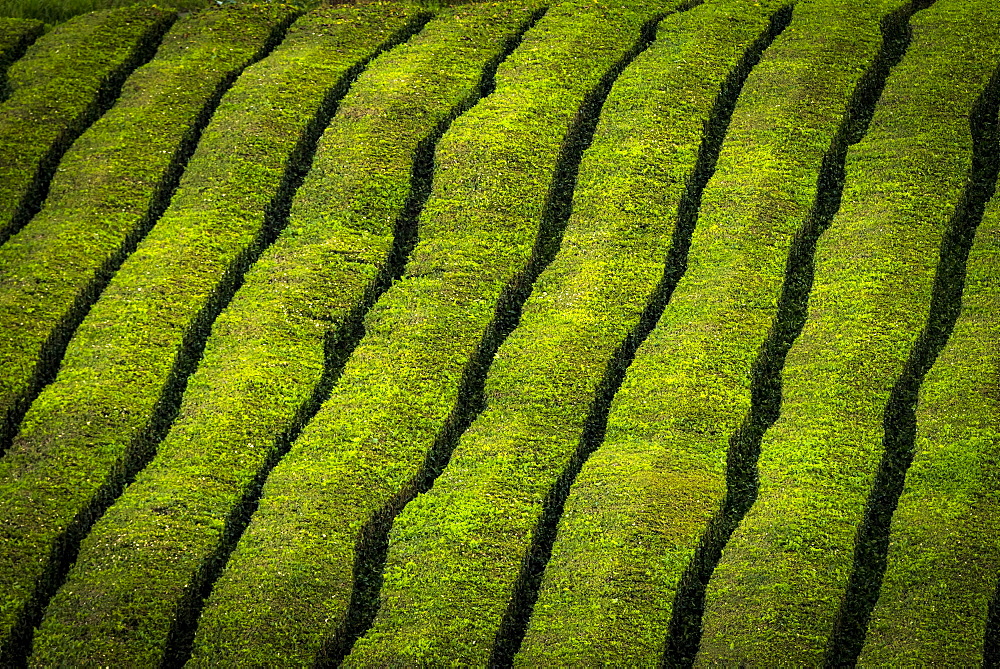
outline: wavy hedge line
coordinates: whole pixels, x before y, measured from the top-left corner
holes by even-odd
[[[32,591],[51,592],[75,554],[80,539],[131,477],[147,462],[175,416],[187,378],[198,359],[212,320],[230,299],[247,267],[285,224],[290,200],[307,168],[318,139],[350,83],[367,60],[410,33],[415,10],[372,4],[350,17],[334,18],[323,30],[337,30],[336,53],[318,61],[294,46],[278,48],[267,58],[244,71],[224,97],[202,137],[166,212],[119,270],[73,337],[55,381],[44,389],[32,405],[8,454],[0,463],[0,578],[4,629],[8,629],[25,603],[46,599]],[[276,8],[276,17],[289,17],[287,10]]]
[[[575,4],[548,12],[526,35],[522,44],[498,70],[496,91],[454,122],[437,147],[434,189],[418,223],[419,242],[401,280],[386,292],[365,318],[365,335],[326,402],[267,481],[260,506],[208,602],[198,634],[207,644],[238,627],[248,608],[313,608],[338,618],[347,606],[363,630],[378,586],[378,550],[388,522],[424,478],[423,463],[461,397],[470,398],[460,387],[467,367],[479,369],[489,357],[476,350],[493,319],[506,284],[531,282],[518,276],[530,258],[564,140],[587,93],[625,50],[613,38],[616,27],[639,26],[643,18],[631,12],[618,21],[600,19],[597,12],[575,15]],[[325,650],[331,658],[350,647],[350,640],[334,637]],[[315,634],[307,625],[291,625],[281,634],[309,639]],[[582,26],[604,24],[600,34],[577,31]],[[566,58],[586,52],[592,59]]]
[[[859,663],[866,665],[978,666],[982,661],[988,609],[997,589],[1000,572],[1000,415],[996,410],[996,377],[1000,364],[1000,275],[1000,198],[994,197],[977,231],[968,261],[960,315],[950,339],[921,386],[916,418],[915,452],[892,523],[886,570],[878,602],[872,614]],[[998,158],[994,137],[994,162]]]
[[[177,665],[189,649],[202,600],[246,523],[263,479],[328,391],[336,369],[324,369],[325,355],[335,359],[348,351],[365,308],[402,268],[405,244],[415,231],[415,212],[428,190],[433,144],[450,120],[486,93],[495,64],[532,15],[533,8],[506,3],[471,6],[445,12],[410,41],[380,56],[359,76],[321,140],[310,171],[293,202],[288,226],[250,271],[229,307],[217,318],[202,361],[191,378],[178,417],[153,460],[89,533],[65,585],[51,602],[35,641],[34,665],[47,666],[67,659],[77,662],[112,661],[132,666],[157,663],[165,653]],[[242,614],[240,635],[208,636],[218,662],[267,663],[275,657],[310,659],[325,634],[321,618],[308,628],[320,637],[311,647],[299,638],[285,646],[276,631],[296,608],[287,603],[280,608]],[[343,39],[328,26],[352,18],[351,9],[311,14],[297,23],[282,46],[307,62],[336,58]],[[335,619],[325,626],[327,633],[339,624]]]
[[[115,106],[86,130],[63,157],[42,210],[0,250],[0,357],[5,363],[0,374],[0,410],[5,418],[0,432],[0,453],[9,445],[26,410],[41,388],[52,380],[69,339],[117,268],[167,207],[185,165],[223,93],[248,64],[266,55],[282,32],[268,10],[250,7],[203,12],[179,20],[164,38],[155,58],[132,74]]]
[[[786,310],[788,282],[796,283],[801,243],[820,223],[838,151],[846,150],[844,135],[856,121],[858,97],[878,59],[879,23],[889,3],[857,3],[831,0],[797,5],[792,23],[763,55],[740,96],[715,172],[704,193],[685,272],[650,337],[639,349],[610,410],[604,443],[586,463],[571,490],[520,660],[526,665],[575,652],[561,637],[568,632],[594,639],[596,654],[620,647],[652,664],[662,652],[667,664],[690,662],[698,647],[699,584],[714,564],[711,550],[720,548],[743,484],[737,475],[749,453],[742,441],[748,418],[761,411],[762,354],[782,355],[765,346],[774,337],[775,319]],[[643,639],[643,645],[632,648],[634,637]]]
[[[51,178],[62,155],[77,137],[113,103],[123,82],[134,69],[152,57],[161,38],[175,18],[175,14],[152,7],[129,7],[81,16],[56,27],[36,41],[8,71],[9,96],[0,107],[0,243],[5,241],[29,220],[42,204]]]
[[[345,444],[334,458],[338,484],[350,491],[343,506],[365,499],[366,489],[392,482],[412,477],[395,500],[383,492],[381,513],[386,531],[393,515],[418,492],[426,491],[449,457],[460,436],[492,394],[484,379],[494,353],[517,322],[521,304],[528,296],[533,282],[558,251],[562,232],[571,211],[571,189],[575,187],[583,151],[590,145],[604,102],[618,76],[654,39],[657,22],[670,5],[641,4],[596,10],[568,2],[553,8],[539,25],[536,39],[527,41],[521,57],[531,59],[548,42],[545,67],[581,59],[579,55],[602,48],[605,62],[590,61],[575,83],[584,106],[569,132],[574,151],[564,151],[556,163],[555,182],[543,210],[540,236],[521,276],[499,275],[515,282],[500,293],[501,283],[475,286],[467,272],[497,270],[486,254],[509,253],[516,249],[487,209],[489,242],[464,237],[456,243],[438,242],[436,252],[417,256],[409,275],[422,281],[410,287],[409,306],[428,316],[405,337],[413,349],[409,385],[419,387],[421,394],[409,400],[407,434],[392,423],[388,406],[360,432],[353,428],[362,417],[349,406],[361,394],[356,388],[340,397],[339,415],[330,414],[329,424],[316,431],[315,444],[334,435]],[[435,500],[442,484],[451,491],[454,460],[430,489],[405,508],[394,526],[378,613],[372,628],[345,661],[348,666],[419,663],[428,660],[475,665],[507,663],[512,652],[505,611],[513,592],[499,583],[483,587],[468,562],[442,560],[436,549],[476,519],[457,505],[434,517],[426,513],[427,500]],[[360,451],[346,439],[394,444],[405,439],[415,446],[408,469],[387,476],[378,470],[404,463],[386,458],[375,444]],[[401,337],[403,314],[387,313],[381,322],[371,318],[386,348]],[[381,554],[388,536],[366,537],[363,517],[353,516],[351,533],[362,531],[362,548]],[[471,341],[459,346],[455,331],[480,332],[498,296],[500,301],[493,321],[475,349]],[[451,335],[450,350],[439,344],[432,357],[420,355],[419,345],[447,332]],[[508,83],[539,89],[550,82],[523,78],[532,71],[525,68]],[[431,386],[436,379],[453,378],[445,394]],[[427,404],[434,401],[437,421],[424,427],[428,415]],[[565,91],[551,90],[548,115]],[[357,385],[374,375],[370,367],[351,381]],[[626,52],[622,34],[634,34],[635,43]],[[408,386],[398,381],[392,391],[394,401]],[[472,544],[485,552],[493,537]],[[503,507],[497,490],[486,501]],[[349,472],[358,460],[365,471],[360,475]],[[465,149],[466,135],[455,135],[454,142]],[[451,394],[455,386],[461,388],[457,402]],[[418,470],[417,465],[426,448],[426,460]],[[439,191],[452,195],[444,181]],[[359,355],[358,365],[372,361]],[[392,307],[402,312],[403,300]],[[482,456],[492,461],[494,451]],[[453,511],[459,518],[444,518]],[[366,398],[365,409],[374,403]]]
[[[488,406],[459,444],[450,469],[435,486],[452,506],[461,507],[467,528],[438,550],[474,573],[481,599],[491,597],[482,584],[503,592],[522,590],[526,635],[514,662],[521,667],[596,663],[614,666],[657,664],[670,614],[672,589],[665,596],[620,570],[627,561],[614,529],[581,545],[568,543],[561,529],[556,562],[549,565],[542,586],[542,572],[551,553],[557,523],[574,477],[603,438],[610,404],[637,349],[653,329],[683,274],[705,184],[712,175],[741,89],[765,50],[791,21],[791,7],[779,2],[752,4],[741,1],[705,5],[661,24],[656,43],[621,76],[602,116],[602,127],[587,155],[561,254],[540,278],[519,326],[500,350],[487,382]],[[471,542],[486,544],[473,556],[455,556],[456,547]],[[498,481],[512,479],[518,484],[500,498]],[[618,576],[628,581],[617,591]]]
[[[704,631],[698,662],[762,664],[780,656],[792,664],[841,663],[844,648],[856,642],[838,629],[848,611],[840,611],[855,558],[855,540],[865,521],[865,507],[885,446],[904,428],[886,408],[912,353],[928,318],[937,261],[953,210],[964,200],[963,187],[973,161],[968,119],[1000,56],[1000,46],[993,38],[1000,15],[984,2],[940,1],[914,17],[912,44],[888,80],[866,137],[849,150],[842,207],[817,245],[815,280],[809,303],[809,316],[786,361],[781,416],[763,439],[759,461],[760,495],[725,549],[706,594]]]
[[[459,441],[451,462],[429,492],[401,515],[409,532],[425,523],[436,530],[405,546],[422,590],[401,595],[399,582],[389,581],[385,601],[406,597],[422,610],[418,614],[401,606],[381,629],[403,624],[401,618],[431,616],[431,626],[452,615],[461,627],[447,643],[482,646],[492,664],[509,664],[531,607],[522,592],[521,563],[539,532],[533,531],[549,507],[538,503],[559,482],[584,432],[590,431],[588,411],[608,364],[618,364],[619,348],[642,320],[654,322],[646,303],[665,299],[659,286],[674,236],[682,246],[689,229],[674,230],[679,200],[692,197],[685,187],[689,181],[703,184],[711,167],[701,163],[698,144],[720,86],[744,55],[755,38],[781,29],[767,25],[779,2],[759,9],[742,2],[700,7],[682,15],[668,17],[659,28],[657,41],[622,73],[603,108],[593,144],[585,155],[560,253],[538,279],[518,326],[499,349],[486,381],[486,408]],[[358,664],[371,665],[395,661],[372,651],[385,641],[376,635],[354,656]],[[586,640],[573,635],[566,638],[589,660],[596,659]],[[541,665],[565,663],[566,657],[534,657]],[[712,128],[706,142],[720,141],[725,129]],[[450,525],[446,516],[456,513],[461,520]],[[426,640],[415,636],[406,640],[416,646]],[[462,662],[477,663],[466,655]]]
[[[864,664],[915,664],[945,666],[972,666],[981,663],[988,607],[995,592],[1000,571],[1000,483],[997,479],[1000,441],[1000,421],[994,409],[995,390],[990,384],[1000,363],[996,344],[1000,336],[996,315],[1000,304],[996,268],[1000,259],[1000,202],[995,198],[979,229],[969,261],[961,316],[947,346],[921,387],[914,462],[906,473],[906,486],[893,517],[887,570],[860,660]]]
[[[32,43],[45,32],[45,26],[43,22],[30,19],[8,18],[0,17],[0,102],[5,101],[9,93],[7,86],[7,71],[10,65],[20,58]]]

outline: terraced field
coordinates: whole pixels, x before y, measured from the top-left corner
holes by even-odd
[[[1000,195],[1000,7],[988,0],[502,0],[442,7],[377,2],[310,9],[238,1],[195,13],[139,6],[81,15],[58,25],[0,19],[0,666],[814,666],[1000,666]]]

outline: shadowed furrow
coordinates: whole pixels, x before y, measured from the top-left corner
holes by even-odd
[[[114,103],[124,82],[131,72],[154,55],[158,43],[175,18],[172,13],[152,7],[126,7],[77,17],[58,26],[37,40],[8,71],[7,88],[9,95],[0,107],[0,245],[26,224],[41,206],[62,155],[79,135]]]
[[[803,331],[789,351],[783,373],[781,415],[764,436],[760,447],[758,496],[726,547],[706,592],[705,631],[697,662],[758,663],[779,654],[791,663],[840,662],[846,639],[836,637],[837,615],[847,589],[854,556],[854,542],[864,519],[864,507],[882,455],[883,413],[893,387],[928,316],[937,255],[973,160],[967,119],[996,64],[996,44],[988,37],[997,27],[984,7],[970,12],[969,3],[941,0],[912,17],[912,43],[889,76],[866,135],[848,150],[841,207],[816,245],[814,281]],[[898,17],[906,21],[907,7]]]
[[[985,635],[983,646],[983,659],[982,666],[986,669],[994,669],[1000,666],[1000,581],[998,581],[997,587],[989,603],[988,612],[985,628]]]
[[[3,611],[13,617],[25,601],[38,611],[71,563],[82,536],[151,457],[176,414],[188,376],[197,363],[211,323],[236,290],[247,268],[285,224],[292,196],[309,166],[317,141],[348,86],[365,62],[412,30],[412,11],[373,4],[365,7],[370,19],[355,27],[344,21],[337,56],[309,66],[279,46],[269,57],[247,69],[223,99],[188,166],[167,211],[116,274],[75,334],[57,377],[35,400],[10,451],[0,463],[0,575],[3,586]],[[288,9],[276,8],[277,16],[289,17]]]

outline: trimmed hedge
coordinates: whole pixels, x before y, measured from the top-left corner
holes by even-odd
[[[40,36],[45,32],[44,22],[28,19],[8,18],[0,17],[0,102],[6,100],[9,92],[7,88],[7,71],[10,65],[20,58],[28,47]]]
[[[996,592],[1000,570],[1000,415],[996,410],[996,377],[1000,364],[1000,274],[1000,197],[994,197],[977,231],[967,267],[961,314],[947,345],[923,383],[918,404],[914,461],[906,474],[905,487],[892,521],[887,569],[860,658],[862,665],[899,666],[977,666],[982,662],[988,607]]]
[[[590,654],[633,653],[625,663],[655,664],[661,652],[667,664],[690,662],[698,646],[698,584],[712,565],[711,547],[724,541],[730,499],[748,494],[736,474],[740,468],[729,448],[749,456],[742,442],[749,418],[760,421],[762,370],[774,363],[761,358],[783,353],[774,343],[778,314],[788,315],[785,292],[794,291],[801,276],[796,265],[803,260],[803,243],[821,223],[836,156],[846,150],[846,134],[857,122],[859,98],[878,62],[879,22],[890,3],[860,5],[842,0],[798,4],[791,24],[771,46],[749,78],[740,97],[715,172],[704,193],[688,259],[688,267],[652,333],[638,351],[611,406],[603,445],[586,461],[570,492],[518,664],[524,665],[582,661]],[[592,639],[579,654],[566,637]]]
[[[488,91],[488,74],[532,13],[532,8],[505,3],[468,6],[445,12],[410,41],[378,57],[354,83],[320,142],[312,168],[294,199],[288,226],[248,273],[245,283],[216,321],[202,361],[191,378],[177,419],[152,461],[91,531],[64,586],[53,600],[35,640],[34,664],[110,662],[132,666],[154,664],[167,652],[174,665],[182,660],[185,638],[189,645],[203,594],[216,577],[244,525],[261,481],[314,410],[331,380],[324,372],[324,349],[337,351],[349,340],[361,317],[356,315],[403,265],[395,250],[415,225],[413,205],[427,194],[433,145],[446,123]],[[240,618],[240,633],[208,638],[211,648],[199,648],[200,655],[216,651],[219,663],[267,664],[276,657],[309,661],[323,637],[338,621],[295,619],[319,638],[310,646],[300,636],[283,646],[280,628],[295,607],[288,605]],[[296,48],[305,63],[335,58],[342,41],[328,26],[352,17],[351,9],[315,12],[297,22],[281,49]]]
[[[49,183],[63,154],[77,137],[113,103],[123,82],[134,69],[152,57],[161,38],[175,18],[174,14],[152,7],[129,7],[80,16],[56,27],[36,41],[8,71],[9,96],[0,107],[0,243],[5,241],[29,220],[43,203]]]
[[[365,333],[328,400],[269,478],[259,507],[205,608],[198,634],[206,645],[241,628],[241,616],[256,620],[264,610],[312,611],[304,620],[325,614],[364,629],[373,610],[371,598],[378,590],[377,547],[386,522],[425,477],[421,467],[440,432],[455,420],[448,416],[463,395],[461,378],[484,364],[478,348],[508,284],[530,285],[530,260],[563,144],[588,93],[628,47],[621,47],[617,30],[638,30],[644,16],[612,9],[585,11],[571,3],[545,14],[498,72],[496,91],[454,122],[437,147],[434,189],[419,221],[420,240],[402,278],[374,306],[365,319]],[[286,623],[281,631],[268,627],[269,633],[313,642],[309,624]],[[350,647],[350,639],[334,637],[323,651],[333,660]],[[211,661],[196,648],[194,660]],[[589,59],[567,57],[587,53]]]
[[[266,55],[284,30],[269,10],[249,7],[214,10],[182,18],[168,33],[152,61],[138,69],[126,84],[115,106],[89,128],[64,155],[43,208],[22,231],[0,248],[0,358],[5,362],[0,377],[0,410],[4,419],[0,432],[0,452],[11,443],[23,414],[42,387],[51,381],[73,332],[118,267],[167,206],[186,163],[221,96],[246,65]]]
[[[337,46],[324,49],[324,59],[313,59],[310,48],[279,47],[269,57],[246,69],[222,100],[191,159],[167,211],[122,266],[76,332],[55,381],[44,389],[30,408],[10,451],[0,463],[0,618],[5,635],[28,602],[44,603],[45,596],[32,594],[36,588],[49,593],[58,584],[83,535],[149,458],[175,416],[186,381],[199,356],[211,322],[231,297],[247,267],[284,224],[290,200],[312,156],[316,142],[348,86],[366,61],[411,32],[415,10],[374,4],[332,19],[321,29],[336,34]],[[289,16],[287,9],[274,8],[276,20]]]
[[[1000,46],[994,38],[1000,16],[986,1],[942,0],[914,16],[912,45],[890,76],[866,137],[849,150],[841,209],[817,244],[815,279],[809,302],[809,316],[785,363],[781,416],[763,439],[759,461],[760,495],[725,549],[706,594],[704,630],[699,663],[766,664],[778,656],[791,665],[843,662],[842,650],[857,640],[832,635],[847,611],[841,611],[855,555],[855,540],[865,520],[865,508],[886,443],[898,436],[882,428],[895,422],[886,407],[928,318],[937,260],[952,212],[960,202],[973,157],[968,117],[1000,57]]]
[[[705,5],[662,22],[655,44],[623,73],[606,105],[594,144],[586,155],[561,253],[539,279],[518,328],[500,349],[487,381],[488,406],[459,443],[449,469],[421,503],[424,523],[444,524],[442,509],[461,509],[462,528],[446,527],[431,560],[437,566],[461,564],[463,596],[502,605],[519,589],[538,589],[523,572],[545,568],[544,532],[551,532],[572,479],[603,434],[602,421],[629,362],[663,310],[684,269],[702,190],[715,168],[737,96],[763,51],[765,72],[774,72],[777,63],[765,50],[791,19],[790,7],[779,1],[759,4],[738,0]],[[591,497],[589,478],[574,489],[569,527],[563,526],[538,599],[521,605],[534,611],[515,664],[523,666],[566,666],[592,663],[611,666],[652,666],[658,662],[670,613],[673,585],[668,574],[655,586],[648,577],[658,563],[651,553],[634,565],[623,537],[637,528],[622,519],[606,528],[581,515],[580,496]],[[763,101],[750,82],[735,138],[765,151],[771,146],[746,130],[752,121],[774,132],[774,126],[746,112]],[[728,192],[752,214],[758,204],[745,193]],[[732,175],[732,160],[723,167],[722,179]],[[602,486],[597,494],[622,494]],[[718,226],[719,211],[707,221]]]
[[[338,555],[351,548],[348,538],[359,534],[368,559],[378,563],[385,548],[373,545],[387,539],[392,517],[419,492],[425,492],[446,462],[459,437],[492,393],[482,385],[495,351],[515,325],[534,281],[559,250],[560,238],[571,209],[570,192],[575,185],[583,151],[590,145],[605,100],[618,76],[652,42],[659,17],[679,3],[589,6],[569,2],[553,8],[515,58],[521,56],[503,90],[508,94],[534,88],[537,107],[530,111],[541,118],[583,103],[574,124],[558,129],[569,136],[564,142],[575,149],[556,155],[548,203],[540,208],[541,228],[530,256],[527,243],[532,237],[517,239],[490,213],[485,198],[469,208],[489,222],[476,232],[491,238],[474,238],[465,231],[466,210],[455,214],[453,201],[442,201],[427,222],[441,238],[457,229],[458,241],[430,239],[423,255],[418,254],[408,271],[413,283],[387,311],[370,320],[380,339],[362,352],[385,359],[391,344],[405,338],[412,351],[405,359],[409,369],[392,381],[391,400],[406,402],[405,422],[391,420],[392,405],[379,406],[373,421],[350,406],[381,364],[356,373],[328,422],[312,436],[315,444],[336,434],[340,452],[327,460],[337,472],[335,481],[348,492],[340,507],[365,504],[365,515],[354,514]],[[435,495],[454,467],[453,461],[432,489],[405,508],[393,528],[393,537],[404,536],[412,541],[391,544],[377,618],[344,664],[351,666],[411,664],[429,661],[475,665],[507,662],[496,654],[509,651],[500,636],[509,591],[496,598],[489,588],[477,589],[463,563],[439,561],[429,549],[475,519],[463,514],[446,530],[438,517],[416,530],[426,518],[413,512]],[[524,120],[520,129],[511,122],[504,127],[525,133],[507,140],[517,148],[552,142]],[[572,80],[564,69],[565,87],[522,64],[533,60],[536,68],[573,65],[578,68]],[[523,159],[503,165],[522,190],[532,175]],[[475,170],[443,161],[448,178],[474,185]],[[406,327],[403,306],[426,315],[417,328]],[[524,255],[506,268],[489,256],[516,252]],[[474,147],[464,127],[449,147]],[[442,340],[429,356],[420,349],[435,339]],[[453,196],[445,178],[439,183],[442,196]],[[409,462],[401,457],[399,442],[406,444]],[[362,411],[379,402],[365,397]],[[389,454],[376,443],[393,444]],[[473,282],[477,270],[488,280]],[[350,443],[361,436],[363,449]],[[358,355],[358,366],[372,361]],[[483,116],[500,110],[486,106]],[[461,217],[455,226],[446,216]],[[402,395],[415,386],[420,393]]]

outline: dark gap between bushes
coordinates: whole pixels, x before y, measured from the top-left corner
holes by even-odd
[[[972,167],[965,187],[942,240],[927,322],[912,349],[901,374],[894,385],[884,412],[883,456],[865,508],[864,519],[856,538],[854,563],[825,659],[826,666],[854,666],[862,650],[870,617],[878,598],[886,568],[892,518],[903,490],[906,474],[914,455],[916,432],[916,407],[922,382],[949,338],[960,313],[969,252],[986,206],[994,193],[1000,165],[997,119],[1000,102],[1000,69],[996,69],[969,116],[973,143]],[[994,642],[985,646],[996,650],[994,625]]]
[[[984,643],[983,669],[995,669],[1000,667],[1000,583],[998,583],[997,588],[989,604]]]
[[[494,655],[499,666],[510,666],[523,640],[552,550],[570,488],[588,458],[603,442],[611,404],[638,349],[655,327],[687,267],[687,257],[704,190],[714,171],[736,102],[747,76],[763,52],[792,19],[790,4],[774,14],[767,29],[747,50],[738,65],[730,72],[717,95],[704,130],[696,162],[679,201],[677,222],[661,280],[646,306],[637,324],[614,353],[596,390],[577,450],[543,502],[543,510],[515,587],[515,593],[501,629]],[[655,37],[655,24],[647,37],[647,49]],[[701,3],[691,3],[682,9],[689,9]]]
[[[814,257],[817,241],[830,224],[839,209],[846,175],[845,165],[848,148],[862,139],[866,133],[892,67],[902,59],[910,40],[909,18],[918,10],[929,6],[930,2],[913,3],[882,18],[883,42],[871,65],[858,81],[840,125],[822,162],[817,182],[817,193],[809,215],[792,242],[786,263],[785,277],[774,322],[751,369],[751,407],[742,424],[731,437],[727,460],[727,493],[719,513],[711,521],[689,566],[679,583],[662,663],[663,667],[687,667],[693,665],[700,641],[707,585],[733,532],[756,500],[759,484],[757,465],[763,435],[779,417],[782,398],[782,371],[787,353],[804,326],[808,313],[808,300],[814,277]]]
[[[155,407],[153,416],[124,459],[110,474],[89,505],[76,516],[57,540],[31,600],[22,612],[11,636],[12,642],[0,652],[0,666],[23,664],[30,653],[34,628],[39,624],[48,602],[63,583],[77,555],[80,544],[91,528],[155,454],[156,446],[166,434],[178,411],[188,377],[197,365],[214,318],[226,306],[241,282],[243,273],[275,234],[270,231],[287,220],[289,195],[302,179],[290,168],[279,194],[272,202],[264,232],[250,250],[242,255],[227,272],[208,305],[199,315],[186,335],[163,392]],[[153,203],[143,221],[144,230],[134,232],[119,251],[77,299],[70,313],[46,344],[45,353],[57,350],[58,358],[46,360],[46,375],[36,386],[35,395],[54,378],[62,355],[73,333],[118,268],[167,207],[182,173],[204,129],[225,92],[239,75],[234,74],[221,84],[198,118],[175,157],[166,176],[158,188]],[[263,59],[282,41],[295,16],[291,15],[273,29],[266,43],[255,56],[252,63]],[[308,146],[304,136],[294,157],[301,159]],[[285,218],[275,218],[283,206]]]
[[[680,206],[680,221],[663,280],[657,292],[663,304],[647,306],[640,325],[619,350],[597,392],[597,398],[586,423],[580,449],[545,501],[544,510],[496,637],[489,662],[490,666],[510,666],[522,642],[555,536],[555,530],[571,484],[587,456],[601,443],[611,401],[638,346],[653,327],[685,267],[686,253],[704,186],[711,175],[732,112],[725,113],[721,95],[712,114],[726,116],[721,126],[709,122],[696,167]],[[485,377],[494,354],[504,339],[518,324],[522,307],[534,282],[559,251],[562,233],[571,213],[573,193],[582,156],[593,140],[602,107],[617,78],[635,58],[652,45],[662,15],[645,24],[633,49],[611,68],[585,99],[564,146],[543,217],[543,224],[528,268],[505,293],[497,310],[497,315],[466,373],[460,396],[470,398],[456,409],[425,464],[427,477],[420,489],[413,491],[410,498],[430,488],[460,438],[484,406]],[[678,9],[683,12],[702,3],[695,0]],[[781,13],[790,21],[790,7]],[[388,530],[387,526],[384,544],[387,548]],[[776,17],[772,30],[781,21]]]

